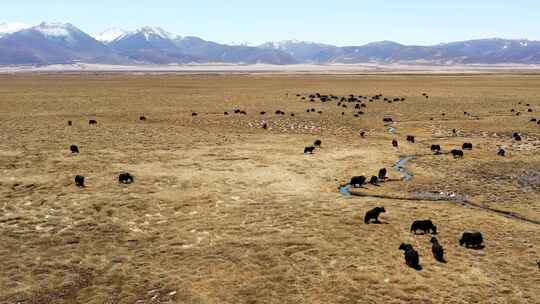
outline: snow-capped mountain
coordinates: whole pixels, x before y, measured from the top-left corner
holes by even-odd
[[[418,62],[438,64],[471,63],[491,64],[500,63],[540,64],[540,42],[523,39],[481,39],[439,44],[430,46],[409,46],[390,41],[375,42],[359,46],[336,47],[332,45],[294,40],[265,43],[257,47],[245,45],[228,45],[205,40],[192,36],[183,37],[170,33],[159,27],[144,27],[131,31],[113,28],[92,37],[70,23],[42,23],[36,26],[32,26],[20,23],[0,23],[0,64],[44,64],[82,62],[94,63],[151,64],[171,64],[195,62],[202,63],[216,62],[249,64],[258,63],[281,64],[310,63],[360,63],[373,62],[382,63],[405,62]]]
[[[251,64],[258,63],[281,64],[292,64],[297,62],[293,57],[280,50],[270,50],[254,47],[242,45],[226,45],[204,40],[197,37],[188,37],[178,38],[174,40],[175,44],[182,52],[199,58],[205,62],[214,62],[237,63]]]
[[[0,39],[0,64],[18,64],[22,63],[29,64],[69,63],[75,61],[98,62],[104,62],[112,63],[123,61],[107,47],[79,29],[71,24],[67,23],[44,23],[38,25],[17,31]]]
[[[234,46],[221,44],[204,40],[197,37],[182,37],[168,32],[160,28],[152,27],[144,27],[134,31],[128,32],[109,43],[108,46],[118,53],[137,62],[167,64],[176,63],[199,62],[254,63],[288,64],[296,63],[296,60],[284,52],[277,50],[267,50],[254,47],[242,46]]]
[[[268,42],[258,46],[263,49],[271,49],[284,51],[293,57],[297,60],[301,62],[320,63],[327,61],[338,49],[338,47],[330,45],[318,43],[295,40],[283,40],[285,41],[273,42]]]
[[[141,28],[134,32],[138,34],[143,34],[147,40],[153,39],[156,37],[158,37],[162,39],[169,39],[171,40],[179,38],[179,36],[168,32],[159,27],[151,27],[147,26]]]
[[[98,34],[93,35],[94,38],[99,41],[107,44],[111,42],[119,37],[124,35],[128,33],[128,31],[120,28],[110,28]]]
[[[32,26],[21,22],[11,22],[9,23],[0,23],[0,37],[17,32],[18,31],[31,27]]]
[[[195,62],[199,60],[196,57],[182,53],[173,40],[179,36],[171,34],[160,28],[156,27],[144,27],[137,30],[125,33],[109,43],[108,46],[117,53],[134,61],[141,63],[150,63],[165,64]]]

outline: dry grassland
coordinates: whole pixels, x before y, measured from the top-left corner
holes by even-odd
[[[528,120],[540,117],[540,76],[514,75],[455,76],[235,75],[166,76],[104,75],[0,75],[0,303],[413,303],[540,303],[540,224],[540,125]],[[301,101],[296,95],[314,93],[375,95],[407,98],[403,103],[367,102],[366,114],[354,118],[354,107],[342,108],[333,103]],[[438,238],[446,250],[447,264],[437,263],[432,256],[428,235],[413,236],[408,229],[415,219],[432,219],[439,228]],[[368,197],[344,197],[337,189],[353,175],[373,175],[382,167],[388,168],[391,181],[355,191]],[[482,231],[486,248],[477,251],[459,246],[458,240],[463,231]],[[406,267],[399,243],[409,242],[420,252],[421,272]],[[476,205],[517,215],[512,217],[452,201],[428,200],[430,193],[454,193]],[[446,154],[433,155],[428,147],[439,143],[445,153],[465,142],[472,142],[475,148],[458,161]],[[407,183],[391,167],[401,156],[417,156],[405,166],[415,177]],[[364,212],[375,206],[385,206],[381,225],[363,225]],[[126,170],[135,176],[135,184],[119,186],[116,176]],[[301,152],[316,139],[321,139],[324,145],[311,156]],[[390,135],[381,118],[392,116],[397,133]],[[86,176],[86,189],[77,188],[72,180],[77,173]],[[78,144],[81,154],[70,154],[69,145]],[[512,141],[512,132],[521,132],[524,141]],[[406,144],[405,135],[416,135],[416,144]],[[506,148],[507,157],[497,157],[498,146]],[[246,111],[248,115],[232,114],[235,107]],[[397,149],[390,144],[394,137],[401,143]],[[88,119],[97,119],[98,126],[88,126]],[[322,114],[305,112],[310,108],[321,110]],[[283,110],[287,115],[274,115],[275,110]],[[365,139],[358,135],[362,130],[368,132]]]

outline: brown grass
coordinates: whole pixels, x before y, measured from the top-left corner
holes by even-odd
[[[372,175],[385,166],[394,181],[359,190],[366,194],[405,196],[424,191],[455,192],[489,208],[513,212],[523,217],[540,220],[539,187],[523,187],[524,175],[532,182],[539,169],[539,125],[528,121],[540,111],[540,76],[255,76],[251,75],[193,76],[88,76],[0,76],[0,303],[539,303],[540,272],[535,262],[540,259],[540,226],[456,203],[340,196],[336,188],[354,175]],[[300,101],[295,95],[313,92],[407,97],[405,103],[368,103],[367,114],[355,119],[352,108]],[[428,236],[414,236],[408,231],[412,220],[430,218],[439,226],[439,242],[446,248],[447,265],[433,260]],[[429,144],[440,143],[446,152],[466,142],[475,144],[462,160],[429,154]],[[399,243],[410,242],[420,253],[423,270],[418,272],[405,266]],[[485,250],[466,250],[457,241],[462,232],[476,230],[484,233]],[[411,182],[399,181],[400,174],[390,169],[401,155],[418,155],[406,167],[416,175]],[[386,206],[381,225],[363,225],[363,213],[374,206]],[[135,184],[120,187],[115,178],[124,170],[135,175]],[[324,147],[308,157],[302,154],[303,148],[320,137]],[[394,118],[398,135],[390,135],[381,121],[386,114]],[[87,177],[87,189],[77,189],[72,183],[76,173]],[[525,141],[515,144],[510,138],[512,132],[522,132]],[[502,159],[496,155],[498,145],[506,147],[508,156]],[[222,115],[236,108],[246,110],[248,115]],[[79,144],[80,155],[68,153],[70,144]],[[417,144],[406,144],[404,139],[409,134],[417,136]],[[389,144],[394,137],[401,141],[398,150]],[[522,116],[510,115],[511,107],[522,112]],[[312,106],[324,114],[305,113]],[[98,126],[88,126],[88,119],[98,119]],[[365,139],[358,137],[359,130],[369,131]],[[517,102],[530,103],[533,113]],[[277,109],[287,112],[284,117],[273,114]],[[478,116],[478,120],[463,114],[463,110]],[[459,130],[458,136],[450,136],[453,127]],[[270,130],[259,128],[266,121]],[[426,101],[421,92],[431,95]],[[141,114],[149,120],[138,121]]]

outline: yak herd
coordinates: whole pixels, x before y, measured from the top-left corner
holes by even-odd
[[[354,109],[367,108],[365,101],[373,102],[381,100],[389,103],[396,102],[405,101],[405,98],[387,98],[380,94],[369,97],[365,96],[357,96],[351,95],[344,97],[340,97],[333,95],[323,95],[318,93],[307,96],[296,95],[303,100],[308,100],[314,103],[318,98],[320,102],[325,103],[334,100],[339,100],[336,104],[338,107],[347,108],[347,103],[356,103]],[[482,249],[484,240],[481,232],[464,232],[459,240],[459,244],[468,248]],[[409,244],[403,243],[399,246],[399,250],[403,250],[406,264],[414,269],[421,270],[419,253]],[[431,220],[417,220],[412,223],[411,228],[411,232],[415,234],[418,230],[425,234],[426,233],[437,234],[437,228]],[[380,214],[386,212],[385,207],[376,207],[366,212],[364,219],[364,224],[375,223],[380,223],[379,218]],[[445,263],[444,254],[444,249],[436,237],[432,237],[430,241],[432,248],[433,257],[440,262]],[[456,159],[464,158],[464,150],[473,150],[473,144],[469,142],[462,143],[461,149],[451,149],[449,153]],[[349,185],[354,188],[362,187],[367,181],[366,176],[353,176],[350,180]],[[384,168],[379,170],[378,176],[372,176],[368,183],[374,185],[386,178],[386,169]],[[316,147],[320,148],[321,140],[317,139],[312,146],[305,147],[304,153],[312,154]],[[438,144],[432,144],[430,149],[435,155],[442,154],[442,147]],[[416,140],[415,136],[411,135],[407,135],[405,140],[409,143],[414,144]],[[383,117],[383,123],[387,124],[391,124],[395,121],[390,117]],[[521,141],[521,137],[519,133],[515,133],[511,136],[514,141]],[[497,155],[503,157],[507,154],[503,148],[499,148]],[[392,139],[392,146],[397,148],[399,144],[397,139]],[[362,115],[366,111],[354,112],[354,116]],[[427,99],[430,98],[428,94],[422,92],[422,96]],[[457,137],[457,130],[453,128],[452,134]],[[312,108],[307,110],[307,112],[316,111]],[[464,112],[465,115],[471,115],[470,113]],[[440,115],[445,116],[445,112]],[[364,137],[365,131],[361,136]]]
[[[124,172],[125,173],[120,173],[118,177],[118,180],[120,184],[130,184],[134,182],[134,178],[130,173]],[[76,175],[74,179],[75,184],[76,186],[81,188],[85,188],[85,177],[81,175]],[[78,146],[76,145],[71,145],[70,150],[72,154],[79,154],[80,150]],[[92,119],[90,120],[89,121],[89,125],[97,125],[97,121]],[[139,120],[143,121],[146,120],[146,116],[140,116]],[[73,124],[71,120],[68,121],[68,126],[72,126]]]
[[[318,93],[305,96],[299,94],[295,95],[303,100],[309,100],[309,102],[315,102],[317,98],[321,103],[327,103],[331,101],[336,101],[337,106],[343,108],[348,108],[350,103],[355,104],[353,114],[356,118],[366,112],[355,110],[367,108],[366,101],[372,102],[379,101],[383,101],[389,103],[406,101],[406,98],[391,98],[385,97],[381,94],[370,96],[354,96],[353,94],[343,97],[339,97],[335,95],[324,95]],[[386,168],[381,168],[377,175],[373,175],[369,180],[364,176],[353,176],[350,180],[349,186],[357,188],[361,187],[367,182],[374,185],[387,178],[387,172]],[[404,250],[405,263],[410,267],[417,270],[421,269],[420,262],[420,258],[418,253],[411,244],[403,243],[399,246],[399,250]],[[464,232],[459,240],[459,244],[468,248],[475,248],[479,249],[483,248],[483,235],[479,232]],[[411,233],[415,234],[419,231],[423,234],[430,233],[433,235],[437,235],[437,228],[431,220],[418,220],[413,222],[410,228]],[[375,223],[381,223],[379,219],[380,214],[386,212],[385,207],[375,207],[365,213],[364,224]],[[432,252],[434,259],[445,264],[444,253],[444,249],[435,236],[429,240],[432,245]],[[451,149],[450,154],[455,158],[462,158],[464,154],[463,150],[473,150],[473,143],[463,143],[461,149]],[[118,181],[121,184],[130,184],[134,182],[134,178],[130,173],[124,172],[119,174]],[[304,154],[313,154],[316,149],[321,149],[322,141],[318,138],[312,145],[304,147]],[[85,188],[85,177],[81,175],[77,175],[74,180],[77,187]],[[437,155],[442,153],[441,146],[437,144],[432,144],[430,150]],[[71,144],[70,149],[71,153],[77,154],[80,153],[79,147]],[[246,110],[234,109],[232,113],[243,115],[247,115]],[[407,135],[406,141],[412,144],[415,144],[415,136]],[[521,141],[521,137],[519,133],[514,133],[511,138],[516,141]],[[394,123],[392,117],[386,117],[382,119],[384,123]],[[308,108],[305,112],[310,113],[316,112],[322,114],[321,110],[318,111],[314,108]],[[497,153],[500,156],[505,156],[505,150],[500,148]],[[392,139],[392,147],[398,147],[398,143],[397,139]],[[88,125],[97,125],[97,120],[90,119]],[[275,115],[285,115],[285,111],[277,110]],[[139,120],[144,122],[148,119],[144,116],[140,116]],[[422,96],[427,99],[430,98],[428,94],[422,92]],[[264,123],[261,128],[267,129],[268,125]],[[261,111],[259,115],[266,115],[266,111]],[[68,126],[73,126],[72,121],[68,121]],[[361,137],[365,137],[365,132],[361,132]],[[193,112],[191,116],[197,116],[197,113]],[[457,131],[455,129],[452,131],[455,136]],[[229,112],[224,112],[223,115],[229,115]],[[540,260],[537,265],[540,269]],[[289,115],[294,117],[294,112]],[[510,112],[515,112],[514,108]],[[340,113],[344,115],[345,111]]]

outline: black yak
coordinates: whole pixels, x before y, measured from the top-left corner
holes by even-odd
[[[379,181],[379,178],[376,176],[372,176],[369,181],[370,184],[373,185],[378,185]]]
[[[130,184],[134,182],[134,178],[131,174],[126,172],[127,173],[121,173],[118,178],[119,183],[124,184]]]
[[[76,175],[78,176],[75,176],[74,181],[75,181],[75,185],[82,188],[85,187],[85,177],[80,175]]]
[[[70,151],[73,153],[79,153],[79,149],[78,146],[74,145],[71,145],[70,147]]]
[[[424,233],[428,233],[430,232],[433,234],[437,234],[437,227],[433,224],[431,220],[417,220],[412,223],[410,231],[416,234],[416,231],[420,230],[424,232]]]
[[[454,149],[452,151],[451,149],[451,154],[452,154],[454,158],[463,158],[464,154],[462,150]]]
[[[351,178],[350,183],[353,188],[357,188],[362,186],[364,185],[366,181],[366,177],[364,176],[355,176]]]
[[[368,225],[371,220],[375,220],[372,222],[379,223],[381,222],[378,219],[378,218],[380,214],[385,212],[385,208],[383,207],[376,207],[366,212],[364,219],[364,223]]]
[[[385,168],[381,168],[378,173],[378,177],[381,181],[382,180],[387,178],[386,174],[387,176],[387,169]]]
[[[461,239],[459,241],[460,246],[466,245],[465,246],[465,247],[480,248],[482,247],[483,241],[483,237],[481,233],[479,232],[464,232],[462,235]]]
[[[430,241],[432,244],[432,253],[435,259],[440,262],[445,263],[444,254],[444,250],[443,248],[439,243],[436,237],[432,237]]]
[[[464,150],[472,150],[473,146],[473,144],[471,143],[463,143],[462,148]]]
[[[404,252],[405,261],[408,266],[414,269],[419,270],[421,269],[419,262],[419,256],[417,251],[409,244],[402,243],[399,247],[399,250],[403,250]]]
[[[305,147],[304,150],[304,154],[313,154],[313,152],[315,148],[316,147],[310,146],[309,147]]]

